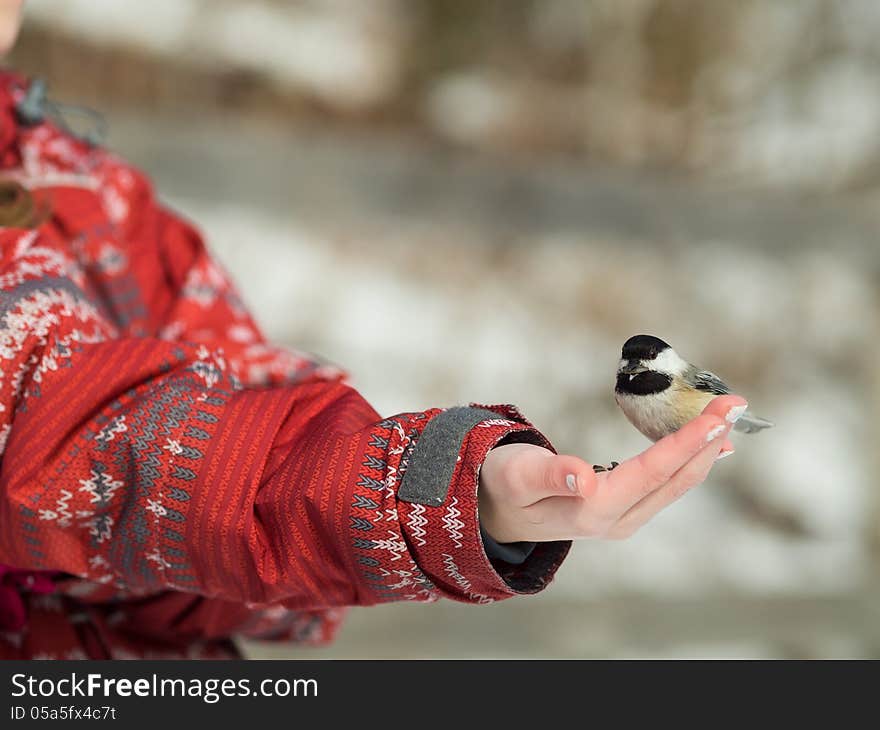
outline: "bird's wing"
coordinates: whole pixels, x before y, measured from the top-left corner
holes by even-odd
[[[718,395],[723,395],[731,393],[729,386],[716,375],[708,371],[702,371],[695,368],[690,375],[696,389]],[[753,433],[774,426],[773,422],[758,416],[747,410],[734,425],[735,430],[746,433]]]
[[[708,371],[704,371],[697,370],[693,375],[693,379],[694,385],[697,389],[709,392],[718,395],[722,395],[731,393],[731,389],[716,375]]]

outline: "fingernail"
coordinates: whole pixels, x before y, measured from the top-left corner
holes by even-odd
[[[566,478],[566,484],[570,491],[574,493],[578,493],[576,476],[573,474],[569,474]]]
[[[726,425],[720,424],[710,430],[707,434],[706,438],[706,442],[711,442],[719,436],[726,430]]]
[[[721,451],[716,458],[716,460],[719,460],[727,457],[734,453],[735,452],[734,448],[729,450]]]
[[[726,417],[727,422],[731,423],[735,423],[742,416],[746,410],[748,406],[747,404],[744,405],[734,406],[727,412]]]

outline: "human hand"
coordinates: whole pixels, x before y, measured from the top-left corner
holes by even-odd
[[[575,456],[557,455],[542,447],[528,444],[506,444],[490,450],[480,472],[479,483],[480,522],[484,530],[497,542],[546,541],[585,538],[623,539],[630,536],[664,508],[704,481],[719,455],[732,453],[733,447],[727,437],[737,417],[744,409],[733,409],[747,404],[744,399],[734,394],[714,398],[699,416],[674,433],[662,439],[640,454],[621,463],[613,470],[596,474],[590,464]]]

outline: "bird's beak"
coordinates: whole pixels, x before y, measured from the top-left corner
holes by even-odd
[[[641,365],[638,361],[629,361],[627,364],[620,368],[619,373],[628,375],[632,378],[634,376],[647,370],[646,368]]]

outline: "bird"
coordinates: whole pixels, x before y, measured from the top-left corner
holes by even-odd
[[[652,335],[640,334],[629,338],[623,345],[616,378],[615,397],[617,403],[629,421],[644,435],[655,442],[675,431],[700,414],[707,404],[717,396],[732,393],[731,389],[720,377],[685,360],[666,342]],[[734,430],[750,434],[772,427],[774,423],[745,409],[733,425]]]

